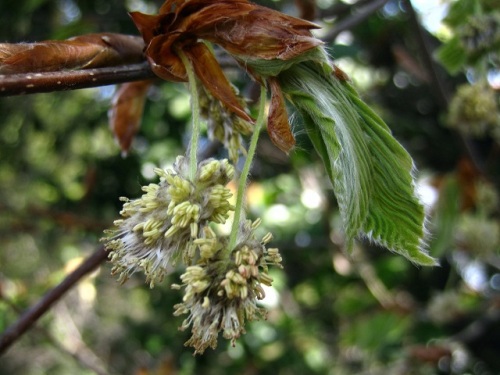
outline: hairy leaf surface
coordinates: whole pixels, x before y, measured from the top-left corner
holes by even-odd
[[[297,64],[279,76],[283,91],[297,108],[304,120],[307,131],[316,149],[323,159],[334,188],[345,227],[349,248],[355,236],[363,236],[374,242],[402,255],[416,263],[424,265],[433,265],[437,262],[423,250],[424,224],[424,209],[414,192],[413,161],[404,148],[395,140],[386,124],[361,100],[356,92],[347,82],[338,80],[331,71],[324,71],[316,62],[306,62]]]

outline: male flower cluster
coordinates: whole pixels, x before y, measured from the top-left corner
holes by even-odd
[[[200,257],[196,265],[188,267],[181,277],[182,285],[173,284],[172,287],[176,289],[184,288],[183,302],[176,305],[174,315],[190,314],[182,323],[181,331],[191,326],[192,337],[185,344],[195,348],[195,353],[203,353],[207,347],[216,348],[218,332],[222,331],[223,337],[233,342],[245,332],[244,327],[245,320],[254,320],[265,316],[265,310],[257,306],[257,301],[266,297],[262,285],[271,286],[272,280],[268,273],[268,264],[280,265],[282,259],[277,248],[267,249],[265,245],[272,239],[270,232],[258,241],[254,232],[261,220],[243,222],[239,230],[237,244],[233,249],[229,249],[227,240],[223,237],[219,237],[207,226],[204,231],[204,237],[194,241],[200,252]]]
[[[125,202],[121,214],[123,218],[115,221],[115,229],[107,233],[110,235],[105,246],[110,252],[109,256],[114,266],[112,270],[113,274],[120,274],[119,281],[123,283],[137,270],[143,270],[151,287],[163,280],[169,266],[180,258],[187,264],[192,264],[195,254],[197,237],[209,223],[224,223],[234,208],[228,201],[232,194],[225,186],[234,177],[234,167],[226,160],[217,160],[211,159],[200,162],[194,180],[188,179],[188,161],[180,155],[171,170],[156,169],[155,173],[160,177],[160,183],[143,187],[144,194],[141,198],[134,200],[122,198]]]
[[[251,123],[230,111],[205,88],[201,84],[197,84],[197,89],[199,97],[200,111],[201,115],[206,119],[207,125],[208,135],[210,139],[220,141],[228,152],[229,160],[235,164],[238,160],[240,152],[246,156],[246,150],[243,145],[243,136],[247,136],[252,133],[253,127]],[[244,99],[240,97],[234,88],[235,93],[240,102],[242,107],[246,109],[246,104]]]

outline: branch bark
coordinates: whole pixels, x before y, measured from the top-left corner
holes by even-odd
[[[50,309],[55,302],[62,298],[65,293],[69,290],[85,276],[96,268],[107,259],[108,254],[104,249],[104,247],[100,247],[95,253],[90,256],[75,270],[71,273],[58,285],[51,290],[32,307],[25,312],[15,323],[6,329],[0,337],[0,355],[6,352],[12,344],[24,334],[28,330],[32,327],[34,323]]]
[[[108,67],[89,69],[61,71],[4,75],[0,75],[0,97],[9,96],[71,90],[117,84],[126,82],[151,79],[156,77],[147,62],[136,64],[131,64]]]

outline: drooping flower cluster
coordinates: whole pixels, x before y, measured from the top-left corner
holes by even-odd
[[[209,223],[224,223],[234,208],[228,200],[233,195],[225,185],[234,177],[234,167],[226,160],[217,160],[211,159],[200,162],[194,180],[188,179],[188,163],[186,158],[178,157],[172,170],[155,169],[155,173],[160,177],[160,183],[143,187],[144,194],[141,198],[134,200],[122,198],[125,202],[121,214],[123,218],[114,222],[116,229],[109,231],[110,238],[106,239],[105,248],[111,252],[109,256],[114,266],[112,272],[119,275],[119,281],[124,282],[137,270],[143,270],[152,288],[156,282],[161,282],[169,267],[180,257],[187,264],[192,263],[195,255],[195,242],[198,236]]]
[[[265,316],[265,310],[257,306],[257,301],[263,299],[265,295],[262,285],[271,286],[272,280],[268,273],[268,264],[281,266],[281,256],[276,248],[267,249],[265,245],[272,239],[270,232],[258,241],[254,232],[261,220],[244,222],[240,227],[237,245],[232,249],[228,248],[228,241],[223,237],[218,237],[209,227],[205,227],[203,237],[194,241],[199,250],[200,254],[197,264],[189,267],[181,277],[182,285],[172,284],[173,288],[179,289],[184,288],[183,302],[175,306],[175,315],[189,314],[182,324],[181,331],[191,327],[192,336],[185,344],[195,348],[195,353],[203,353],[207,347],[216,348],[219,331],[222,331],[223,337],[234,342],[241,334],[245,333],[244,325],[246,320],[254,320]]]
[[[228,152],[229,158],[233,163],[237,163],[240,153],[245,155],[246,151],[243,145],[243,136],[251,135],[253,127],[251,123],[230,111],[205,88],[200,84],[198,84],[199,102],[201,115],[207,120],[208,135],[210,139],[220,141]],[[239,97],[235,92],[243,108],[246,108],[244,99]]]

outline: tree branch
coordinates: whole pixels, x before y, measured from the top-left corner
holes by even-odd
[[[338,35],[342,32],[350,29],[356,26],[361,23],[370,16],[385,5],[389,0],[373,0],[373,1],[364,6],[356,13],[350,17],[340,20],[332,30],[323,38],[325,42],[330,42],[335,40]]]
[[[449,102],[449,95],[438,72],[436,63],[433,59],[431,49],[429,45],[427,37],[410,0],[405,0],[407,10],[410,17],[410,21],[414,28],[419,49],[422,51],[422,61],[426,69],[430,76],[435,89],[434,92],[439,102],[441,108],[445,110],[447,109]]]
[[[18,339],[44,314],[50,309],[52,305],[56,302],[70,289],[86,275],[96,268],[107,259],[108,254],[104,249],[104,247],[100,247],[95,253],[90,256],[75,270],[71,273],[58,285],[51,290],[32,307],[28,310],[12,325],[6,329],[0,338],[0,355],[7,351],[10,346]]]
[[[147,62],[136,64],[132,64],[90,69],[47,72],[35,73],[29,73],[6,75],[0,75],[0,97],[7,96],[21,95],[59,91],[71,90],[101,86],[133,81],[149,79],[156,77]]]

